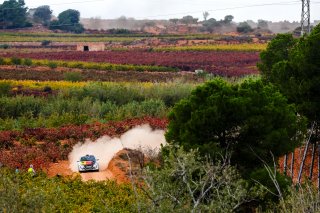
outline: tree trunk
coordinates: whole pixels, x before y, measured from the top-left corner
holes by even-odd
[[[291,179],[295,178],[294,177],[294,168],[295,158],[294,160],[295,156],[295,152],[293,151],[291,155],[291,169],[290,167],[291,173]]]
[[[313,172],[314,165],[314,161],[316,149],[316,143],[315,141],[312,145],[312,155],[310,168],[309,179],[312,180]]]

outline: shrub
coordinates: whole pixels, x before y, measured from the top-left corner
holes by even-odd
[[[31,59],[26,58],[26,59],[23,60],[23,64],[27,66],[31,66],[33,63]]]
[[[46,46],[50,44],[52,42],[49,40],[43,40],[41,43],[42,46]]]
[[[113,181],[102,181],[96,182],[92,181],[86,182],[81,181],[81,177],[67,178],[49,178],[43,173],[39,171],[37,175],[32,178],[21,169],[20,173],[16,174],[15,172],[5,168],[1,168],[0,173],[0,212],[79,212],[83,211],[88,212],[137,212],[135,194],[132,188],[129,184],[118,184]],[[43,156],[43,152],[34,149],[21,150],[29,152],[36,151]],[[147,202],[143,200],[140,202]]]
[[[57,63],[53,61],[50,61],[46,64],[52,69],[54,69],[58,67],[58,64]]]
[[[84,64],[81,62],[69,62],[67,66],[71,68],[79,68],[80,69],[84,67]]]
[[[74,82],[78,82],[82,80],[82,74],[79,72],[68,72],[64,73],[64,80]]]
[[[5,96],[9,94],[11,88],[11,84],[7,82],[0,82],[0,96]]]
[[[258,185],[256,191],[250,189],[246,181],[242,179],[236,169],[229,165],[225,165],[208,160],[202,161],[198,152],[192,150],[186,153],[182,148],[166,146],[163,150],[161,167],[155,169],[149,166],[143,169],[143,179],[146,184],[141,184],[142,190],[150,201],[142,204],[144,211],[149,212],[248,212],[241,209],[246,205],[248,200],[257,200],[264,195],[264,191],[259,189]]]
[[[10,59],[10,62],[14,65],[21,65],[22,64],[22,60],[23,59],[14,57]]]
[[[4,59],[2,58],[0,58],[0,65],[5,65],[6,64]]]
[[[253,31],[253,30],[250,25],[246,22],[241,22],[237,28],[237,32],[242,33],[248,33]]]
[[[10,45],[6,44],[1,44],[0,47],[0,49],[6,49],[10,48]]]
[[[49,86],[45,86],[43,90],[45,92],[51,93],[52,92],[52,88]]]

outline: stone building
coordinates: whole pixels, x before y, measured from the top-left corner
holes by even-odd
[[[105,44],[101,42],[90,42],[86,43],[78,43],[77,46],[77,51],[104,51],[105,49]]]

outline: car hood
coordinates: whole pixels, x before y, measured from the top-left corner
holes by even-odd
[[[80,164],[83,165],[92,165],[96,162],[92,161],[80,161]]]

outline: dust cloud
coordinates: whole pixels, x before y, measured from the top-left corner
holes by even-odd
[[[125,133],[119,138],[111,138],[107,136],[104,136],[95,141],[87,140],[83,143],[79,143],[74,146],[72,151],[69,156],[70,169],[75,172],[79,171],[78,170],[77,163],[81,157],[87,154],[94,155],[98,159],[100,170],[105,170],[108,166],[109,163],[116,153],[125,148],[134,149],[139,149],[143,151],[152,149],[153,150],[159,150],[162,143],[164,146],[166,143],[163,130],[152,130],[149,125],[142,125],[134,128]]]

